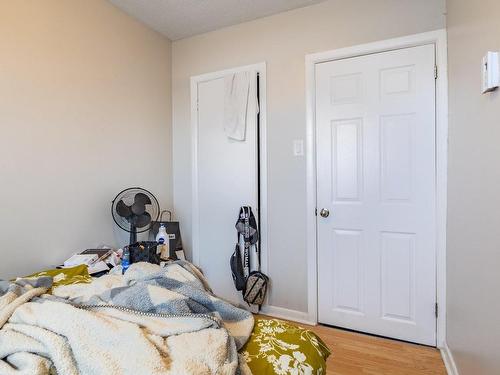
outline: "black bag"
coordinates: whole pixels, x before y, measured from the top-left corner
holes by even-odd
[[[130,253],[130,264],[141,262],[146,262],[156,264],[160,264],[160,256],[157,252],[157,247],[158,243],[154,241],[141,241],[127,246]]]
[[[248,304],[252,304],[260,306],[264,303],[270,278],[260,271],[260,239],[254,214],[249,206],[245,206],[240,208],[239,218],[236,224],[236,228],[238,232],[238,242],[231,258],[231,266],[233,274],[233,278],[237,290],[242,291],[243,297]],[[250,262],[249,255],[251,246],[255,246],[257,257],[257,270],[250,273]],[[239,241],[240,234],[242,234],[244,239],[244,254],[242,263]],[[241,285],[241,280],[245,281],[243,287]]]
[[[235,249],[232,255],[230,260],[230,264],[232,275],[236,290],[243,291],[245,287],[246,283],[242,261],[241,253],[240,251],[239,244],[236,244]]]
[[[259,271],[252,271],[246,281],[245,290],[243,296],[244,300],[249,304],[252,304],[260,306],[264,303],[267,291],[269,280],[268,276]]]
[[[169,244],[169,256],[171,259],[178,260],[176,252],[177,251],[183,250],[180,228],[179,222],[175,221],[171,221],[172,217],[172,213],[166,210],[161,212],[160,221],[153,221],[149,233],[149,237],[150,241],[154,241],[161,225],[163,224],[165,226],[166,232],[168,234]],[[162,218],[165,213],[169,213],[169,218],[167,222]]]

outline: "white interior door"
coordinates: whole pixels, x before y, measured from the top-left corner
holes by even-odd
[[[319,322],[371,333],[435,346],[436,321],[435,314],[436,288],[436,185],[435,122],[435,57],[434,44],[316,64],[316,84],[318,244],[318,312]],[[329,211],[329,216],[323,218],[319,213],[322,208]]]
[[[257,215],[258,186],[257,149],[257,124],[247,124],[245,141],[230,140],[224,131],[224,77],[198,82],[197,140],[197,155],[196,166],[198,214],[196,220],[196,251],[198,262],[215,294],[237,304],[242,302],[241,293],[235,290],[229,265],[230,257],[234,250],[237,238],[235,223],[238,217],[240,205],[250,205],[254,210],[254,214]]]

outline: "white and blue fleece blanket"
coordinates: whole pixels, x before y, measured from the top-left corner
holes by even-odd
[[[188,262],[177,261],[162,268],[155,265],[140,263],[132,265],[123,277],[118,267],[115,273],[100,278],[89,284],[68,285],[55,288],[52,295],[45,294],[52,285],[52,279],[45,277],[30,280],[21,279],[13,283],[0,282],[0,375],[24,375],[131,374],[226,374],[247,373],[248,369],[243,362],[239,363],[237,351],[248,339],[253,327],[253,316],[248,312],[238,308],[214,296],[200,272]]]

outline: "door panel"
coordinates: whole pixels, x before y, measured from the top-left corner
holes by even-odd
[[[382,201],[411,201],[413,193],[413,159],[412,150],[415,142],[414,137],[414,114],[402,114],[398,115],[382,116],[380,123],[380,144],[381,158],[380,165],[381,197]]]
[[[318,266],[319,322],[425,344],[435,344],[435,216],[435,80],[434,76],[435,54],[433,45],[422,46],[316,64],[317,187],[318,209],[327,208],[331,214],[326,218],[318,216]]]
[[[333,294],[334,309],[340,311],[344,310],[350,312],[361,313],[363,301],[363,292],[362,285],[359,281],[362,277],[361,258],[360,260],[361,241],[363,233],[360,231],[334,230],[333,233],[332,249],[333,257],[332,261],[333,277],[332,283],[334,287],[334,296]]]
[[[332,201],[359,201],[361,197],[362,167],[361,159],[362,137],[362,119],[357,119],[332,121],[332,158],[333,164],[332,168],[333,174],[333,192]]]
[[[381,263],[382,287],[381,291],[382,315],[383,319],[394,319],[403,320],[407,322],[414,322],[415,274],[415,262],[414,255],[415,235],[406,233],[391,233],[387,232],[381,234]]]

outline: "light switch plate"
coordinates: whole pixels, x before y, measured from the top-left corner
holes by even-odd
[[[303,156],[304,154],[304,144],[303,140],[294,140],[293,143],[293,152],[294,156]]]
[[[500,73],[499,58],[499,52],[489,52],[483,57],[482,68],[482,93],[485,93],[493,91],[499,87],[499,77]]]

